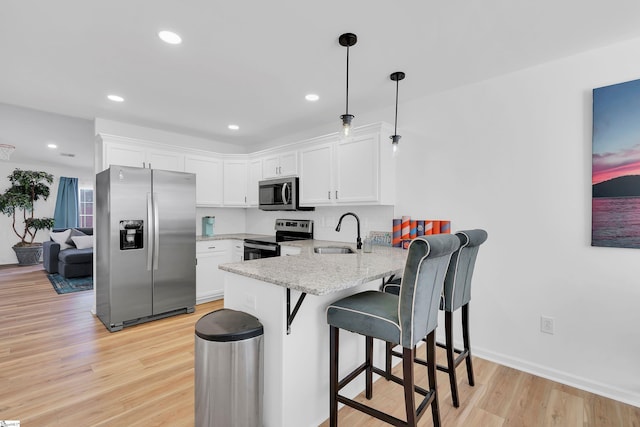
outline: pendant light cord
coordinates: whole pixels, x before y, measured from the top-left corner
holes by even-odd
[[[398,98],[399,84],[399,80],[396,80],[396,94],[395,113],[395,118],[394,135],[397,135],[397,131],[398,111]]]
[[[346,110],[345,115],[348,115],[349,95],[349,46],[347,46],[347,51],[346,78]]]

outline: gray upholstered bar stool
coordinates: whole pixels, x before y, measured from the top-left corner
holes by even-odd
[[[474,386],[474,379],[469,332],[469,304],[471,297],[471,283],[479,246],[487,240],[488,235],[486,231],[481,229],[458,231],[456,235],[460,241],[460,248],[452,255],[445,280],[442,308],[444,310],[445,322],[445,343],[435,343],[446,350],[447,358],[447,367],[438,365],[437,369],[449,374],[452,400],[454,407],[459,407],[459,400],[456,375],[456,368],[464,360],[466,364],[469,385]],[[463,349],[454,349],[453,336],[453,312],[461,308],[462,319]]]
[[[459,246],[459,241],[454,235],[421,236],[410,243],[399,295],[375,291],[365,291],[334,302],[327,309],[327,321],[330,326],[330,427],[337,427],[339,402],[396,426],[414,426],[431,404],[434,426],[440,426],[440,418],[437,395],[435,362],[428,365],[429,391],[414,384],[414,368],[415,346],[423,337],[427,337],[427,350],[431,355],[430,360],[434,361],[435,347],[435,329],[437,325],[438,306],[448,265],[451,255]],[[373,372],[386,377],[403,386],[407,422],[341,395],[338,391],[365,371],[365,393],[367,400],[372,398],[372,376]],[[339,329],[344,329],[365,336],[365,362],[340,381],[338,374]],[[403,378],[396,377],[373,365],[373,338],[399,344],[403,347]],[[425,397],[416,410],[414,390]]]
[[[469,384],[474,387],[474,378],[471,354],[469,331],[469,304],[471,297],[471,281],[480,244],[485,242],[488,236],[486,231],[481,229],[458,231],[456,235],[460,241],[460,248],[452,255],[445,280],[444,289],[439,309],[444,310],[445,324],[445,343],[436,342],[437,346],[445,349],[447,357],[447,366],[437,365],[438,370],[448,373],[450,382],[453,406],[459,407],[459,399],[456,374],[456,368],[462,361],[466,361],[467,373]],[[455,349],[453,343],[453,312],[462,307],[461,313],[462,317],[463,349]],[[393,355],[401,358],[402,354],[392,349],[393,345],[389,341],[386,345],[386,371],[388,376],[391,371],[391,359]],[[397,295],[399,288],[391,282],[384,285],[383,291]],[[417,363],[428,366],[427,361],[416,358]]]

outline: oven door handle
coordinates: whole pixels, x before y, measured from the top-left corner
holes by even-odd
[[[256,249],[265,250],[269,251],[276,252],[278,247],[277,246],[263,245],[252,243],[246,243],[245,241],[244,246],[246,250],[246,248],[251,249]]]

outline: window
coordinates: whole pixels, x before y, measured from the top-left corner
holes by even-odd
[[[93,228],[93,188],[79,188],[79,226],[82,227]]]

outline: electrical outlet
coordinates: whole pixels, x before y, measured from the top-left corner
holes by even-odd
[[[540,318],[540,328],[541,332],[549,334],[554,334],[554,319],[550,317],[542,316]]]

